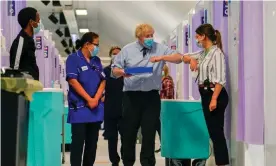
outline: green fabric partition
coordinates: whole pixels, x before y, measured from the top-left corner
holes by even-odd
[[[162,100],[161,111],[161,147],[161,154],[163,157],[176,159],[197,158],[205,159],[209,157],[209,136],[201,105],[200,101],[192,101],[166,100]]]

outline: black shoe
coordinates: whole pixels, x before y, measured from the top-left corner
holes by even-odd
[[[159,149],[155,150],[155,153],[159,153],[161,150],[161,146]]]
[[[119,164],[112,164],[112,166],[119,166]]]

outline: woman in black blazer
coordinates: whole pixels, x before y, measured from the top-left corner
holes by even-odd
[[[116,55],[120,52],[121,48],[116,46],[117,47],[112,47],[110,50],[109,55],[112,59],[111,64],[104,69],[104,70],[106,77],[106,82],[104,108],[105,113],[104,118],[104,127],[105,131],[103,135],[108,142],[109,157],[112,164],[112,166],[118,166],[120,161],[120,157],[117,151],[118,139],[118,133],[122,134],[121,133],[120,126],[120,122],[122,114],[122,108],[123,88],[124,82],[123,77],[116,79],[111,77],[111,65]]]

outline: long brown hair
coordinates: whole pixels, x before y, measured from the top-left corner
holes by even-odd
[[[221,34],[218,30],[215,30],[211,24],[203,24],[201,25],[197,28],[195,32],[199,35],[205,35],[207,37],[216,45],[222,50],[220,51],[223,51],[223,47],[222,43]]]

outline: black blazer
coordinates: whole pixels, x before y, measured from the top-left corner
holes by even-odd
[[[105,110],[105,117],[109,117],[113,118],[120,117],[122,114],[122,107],[123,89],[124,81],[123,77],[121,77],[117,79],[111,77],[111,67],[110,65],[103,69],[106,76],[105,98],[104,106]]]

